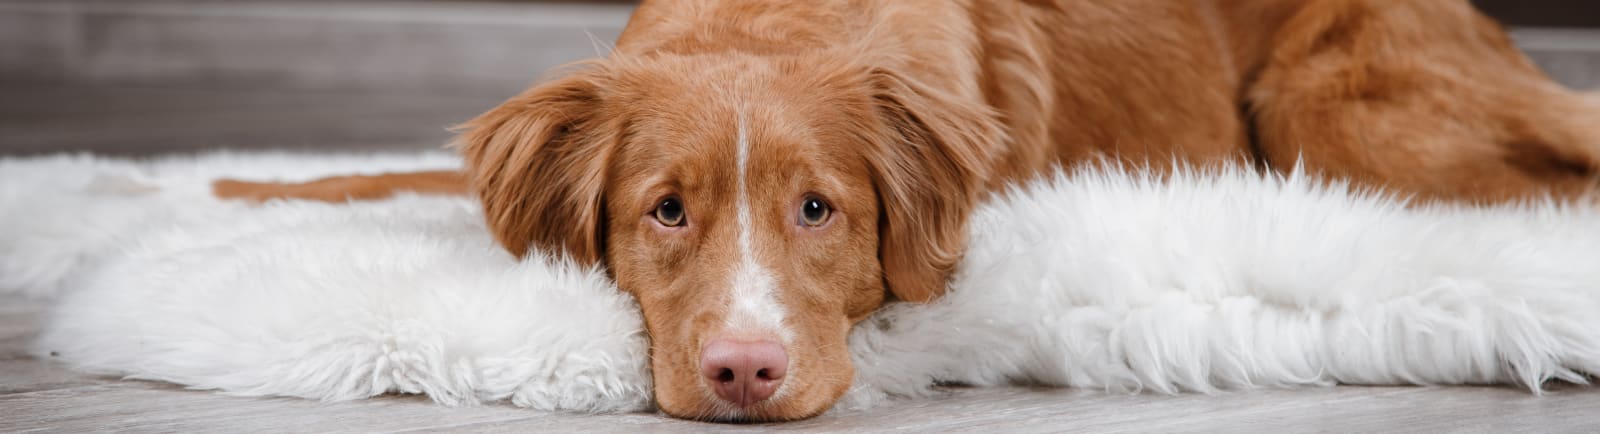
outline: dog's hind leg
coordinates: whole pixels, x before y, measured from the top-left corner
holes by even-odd
[[[1516,48],[1501,27],[1478,12],[1465,0],[1312,0],[1305,3],[1276,34],[1260,73],[1245,93],[1261,158],[1277,170],[1288,170],[1300,161],[1311,171],[1425,199],[1450,199],[1491,202],[1538,196],[1576,197],[1592,193],[1600,163],[1600,100],[1566,89],[1543,74]]]
[[[223,179],[212,182],[213,194],[221,199],[241,199],[258,202],[273,199],[303,199],[330,202],[341,202],[349,200],[370,200],[387,198],[398,192],[405,191],[428,194],[464,195],[468,193],[466,176],[459,171],[426,171],[427,172],[392,173],[373,175],[336,176],[300,183],[258,182]]]

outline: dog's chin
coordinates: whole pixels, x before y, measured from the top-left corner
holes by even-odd
[[[747,408],[736,408],[730,405],[720,406],[710,414],[696,419],[707,422],[737,424],[752,423],[783,422],[810,418],[821,413],[825,408],[817,409],[809,411],[786,408],[780,401],[753,405]]]
[[[782,388],[771,398],[743,408],[715,397],[710,390],[704,387],[695,387],[695,393],[683,394],[688,396],[673,396],[658,388],[658,402],[662,411],[673,417],[685,419],[719,423],[758,423],[791,421],[812,418],[828,410],[843,394],[849,387],[848,383],[840,385],[816,386],[791,389]]]

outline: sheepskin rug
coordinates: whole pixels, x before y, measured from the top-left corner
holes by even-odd
[[[844,407],[933,393],[937,384],[991,385],[1021,383],[1167,393],[1261,386],[1515,383],[1536,393],[1550,379],[1581,383],[1600,370],[1600,209],[1542,203],[1497,208],[1406,207],[1402,200],[1323,187],[1303,176],[1262,176],[1235,169],[1157,179],[1115,171],[1082,170],[1049,177],[996,196],[971,219],[970,248],[945,297],[928,305],[891,305],[856,327],[850,340],[858,376]],[[163,381],[228,393],[347,400],[389,393],[417,393],[449,406],[499,400],[545,410],[632,411],[651,407],[645,336],[636,305],[598,270],[537,256],[518,261],[492,243],[475,202],[465,198],[405,196],[386,201],[335,205],[290,201],[254,206],[211,199],[207,183],[218,176],[299,181],[321,175],[454,167],[458,162],[446,153],[369,155],[217,154],[129,162],[82,155],[0,159],[0,290],[57,300],[36,351],[81,370]]]

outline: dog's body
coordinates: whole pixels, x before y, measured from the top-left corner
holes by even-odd
[[[1518,52],[1500,29],[1461,0],[1075,0],[926,2],[851,0],[801,1],[648,1],[637,10],[609,59],[593,61],[531,89],[466,124],[458,144],[468,164],[466,176],[500,242],[516,255],[536,248],[607,266],[620,287],[638,297],[652,338],[656,395],[663,411],[683,418],[772,420],[808,417],[826,409],[848,388],[853,374],[844,342],[848,328],[882,304],[887,294],[917,302],[937,297],[961,253],[966,215],[983,196],[1054,166],[1107,161],[1150,165],[1240,163],[1285,170],[1295,167],[1427,199],[1497,201],[1549,194],[1569,198],[1587,192],[1600,161],[1600,106],[1549,81]],[[219,196],[343,198],[342,187],[365,199],[416,184],[448,192],[457,174],[431,173],[293,185],[219,183]]]

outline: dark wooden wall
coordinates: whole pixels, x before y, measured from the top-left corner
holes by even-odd
[[[1471,0],[1474,4],[1491,16],[1510,26],[1596,27],[1600,27],[1600,0]]]

